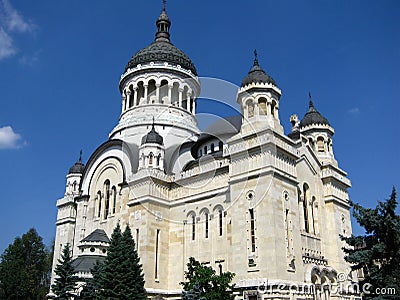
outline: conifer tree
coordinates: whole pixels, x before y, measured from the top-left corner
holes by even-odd
[[[183,292],[182,299],[193,300],[225,300],[234,299],[233,290],[234,286],[231,282],[235,274],[230,272],[225,272],[219,275],[216,274],[215,270],[208,266],[204,266],[198,261],[191,256],[187,265],[188,269],[185,273],[186,282],[181,282],[184,291]]]
[[[67,243],[64,247],[60,259],[58,259],[58,263],[54,270],[56,275],[54,284],[52,286],[52,292],[56,295],[56,299],[65,300],[69,300],[71,296],[76,288],[76,284],[78,279],[74,272],[74,268],[72,262],[73,262],[72,258],[70,245]]]
[[[147,299],[146,293],[144,287],[144,277],[142,271],[142,267],[139,263],[139,258],[135,248],[135,244],[128,225],[123,235],[118,223],[112,234],[110,243],[100,277],[99,289],[98,293],[100,299],[129,300],[138,300]]]
[[[358,204],[350,203],[354,210],[353,215],[359,224],[365,228],[366,235],[344,237],[340,237],[352,248],[345,248],[346,260],[353,265],[353,270],[363,269],[365,276],[361,283],[362,287],[366,284],[372,285],[364,295],[364,299],[395,299],[400,293],[400,217],[396,213],[397,202],[396,199],[396,191],[393,187],[391,197],[384,202],[379,201],[376,208],[365,208]],[[377,293],[377,288],[380,289],[385,288],[385,294]],[[394,291],[397,295],[392,295]]]

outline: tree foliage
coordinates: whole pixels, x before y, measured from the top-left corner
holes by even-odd
[[[365,299],[394,299],[392,295],[386,295],[375,293],[376,289],[389,288],[396,288],[396,295],[400,295],[400,217],[396,213],[397,202],[396,197],[396,191],[394,187],[390,198],[383,202],[379,201],[375,208],[365,208],[358,204],[351,203],[353,209],[353,215],[359,224],[365,228],[366,235],[344,237],[340,237],[352,248],[345,248],[346,260],[353,265],[353,270],[363,269],[365,276],[361,283],[362,285],[369,284],[373,286],[367,290],[372,294],[365,294]]]
[[[72,258],[70,245],[67,243],[64,247],[60,259],[58,259],[58,263],[54,270],[56,275],[54,283],[52,286],[52,292],[56,295],[56,299],[64,300],[68,300],[76,288],[76,284],[78,280],[77,276],[74,273],[73,261]]]
[[[99,299],[115,299],[126,300],[131,299],[138,300],[147,299],[147,295],[144,286],[144,276],[142,270],[142,266],[136,250],[129,225],[122,234],[119,223],[113,232],[107,254],[103,264],[98,271],[94,270],[95,276],[98,276],[99,283],[97,287],[98,290],[96,294]]]
[[[8,246],[8,247],[0,257],[0,299],[18,299],[31,300],[44,299],[49,289],[49,281],[51,269],[51,263],[49,259],[50,254],[43,243],[42,239],[38,234],[35,229],[32,228],[25,234],[20,237],[15,238],[14,242]]]
[[[234,299],[233,293],[232,293],[234,285],[230,285],[235,274],[230,272],[225,272],[219,275],[216,274],[215,270],[210,267],[201,265],[200,262],[190,256],[187,266],[188,270],[185,273],[186,282],[181,282],[183,289],[182,299],[189,300],[199,300],[203,299],[210,300],[225,300]]]

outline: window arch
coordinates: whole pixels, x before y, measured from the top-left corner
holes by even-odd
[[[175,106],[179,99],[179,83],[175,82],[173,84],[172,92],[172,96],[171,103]]]
[[[249,118],[254,116],[254,104],[252,100],[250,99],[246,102],[247,108],[247,117]]]
[[[195,240],[196,232],[196,218],[194,214],[191,215],[192,229],[192,240]]]
[[[144,98],[144,86],[143,81],[140,81],[137,85],[137,101],[136,105],[138,105],[144,102],[143,100]]]
[[[168,95],[168,89],[169,91],[168,85],[168,81],[164,79],[161,82],[160,87],[159,98],[160,96],[159,103],[165,103],[167,99]]]
[[[153,162],[153,158],[154,156],[152,152],[150,152],[149,157],[149,166],[152,166]]]
[[[147,103],[155,103],[156,101],[156,83],[154,79],[151,79],[148,83],[148,96]]]
[[[204,155],[208,154],[207,153],[207,146],[208,145],[204,146]]]
[[[213,144],[212,142],[210,146],[211,148],[211,152],[212,154],[215,150],[214,142]]]
[[[303,205],[304,223],[304,228],[307,233],[310,231],[310,225],[308,219],[308,214],[309,200],[309,186],[305,183],[304,182],[303,189]]]
[[[206,208],[205,208],[201,210],[200,214],[203,219],[203,215],[204,217],[204,237],[207,239],[209,236],[209,224],[210,214],[208,209]]]
[[[218,151],[223,151],[223,143],[221,140],[218,145],[218,149],[219,147]]]

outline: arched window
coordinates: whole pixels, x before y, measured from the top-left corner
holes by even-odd
[[[189,105],[190,99],[187,95],[188,95],[188,88],[186,85],[183,90],[182,99],[182,108],[187,109],[185,110],[189,110],[190,108],[190,103]]]
[[[207,211],[204,213],[205,219],[205,238],[208,238],[209,236],[209,214]]]
[[[160,166],[161,155],[160,153],[157,157],[156,161],[156,165],[157,167]]]
[[[215,149],[214,143],[211,143],[210,147],[211,145],[211,153],[213,153]]]
[[[104,215],[104,219],[107,219],[109,213],[110,197],[110,181],[108,180],[106,180],[104,184],[105,190],[105,202]]]
[[[199,157],[203,156],[201,155],[203,154],[201,148],[199,152]]]
[[[97,193],[98,209],[97,217],[100,218],[101,214],[101,201],[102,203],[101,191],[98,191]]]
[[[77,183],[75,180],[73,183],[73,191],[75,192],[77,188]]]
[[[129,101],[129,108],[130,108],[134,106],[134,92],[132,84],[131,86],[130,84],[128,93]]]
[[[303,197],[304,197],[303,201],[303,205],[304,223],[304,228],[307,233],[311,230],[309,230],[310,228],[308,219],[308,215],[309,197],[309,188],[307,184],[304,184],[303,187]]]
[[[196,232],[196,218],[194,214],[193,213],[191,217],[192,219],[192,240],[195,240]]]
[[[164,79],[164,80],[161,81],[160,90],[159,97],[160,95],[159,103],[163,103],[167,102],[168,92],[168,81]]]
[[[219,270],[219,275],[222,275],[223,270],[221,262],[218,266]]]
[[[276,102],[274,101],[272,101],[271,106],[271,112],[272,116],[275,116],[276,113],[275,112],[276,108],[277,110],[276,106]]]
[[[260,113],[266,115],[267,115],[267,100],[264,98],[260,98],[258,101],[260,108]]]
[[[113,201],[113,214],[117,213],[116,212],[116,208],[117,196],[116,187],[114,186],[112,187]]]
[[[221,209],[219,209],[218,214],[218,224],[219,232],[219,236],[222,236],[223,234],[223,210]]]
[[[172,91],[172,95],[171,98],[172,96],[171,102],[175,107],[177,102],[178,104],[179,98],[179,83],[175,82],[173,85]]]
[[[142,81],[140,81],[137,86],[137,101],[136,105],[143,104],[145,103],[144,98],[144,85]]]
[[[317,146],[318,152],[325,152],[324,144],[324,140],[323,137],[318,137],[317,142]]]
[[[247,106],[248,118],[253,117],[254,115],[254,105],[252,101],[250,100],[249,100],[246,102]]]
[[[153,79],[149,81],[148,86],[148,96],[147,103],[155,103],[156,101],[156,83]]]
[[[153,162],[153,155],[152,151],[149,155],[149,166],[152,166]]]
[[[223,151],[223,143],[221,140],[218,145],[218,151]]]
[[[207,146],[204,146],[204,153],[206,156],[207,152]]]

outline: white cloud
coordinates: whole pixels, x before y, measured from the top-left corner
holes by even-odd
[[[360,109],[357,107],[356,107],[349,109],[347,112],[350,114],[356,115],[360,113]]]
[[[22,139],[21,135],[14,132],[13,128],[10,126],[3,126],[5,127],[0,127],[0,149],[14,149],[19,148],[23,146]]]
[[[14,45],[13,46],[13,41],[11,37],[0,27],[0,60],[7,58],[15,54],[16,53],[16,49]]]
[[[30,22],[25,21],[18,11],[14,9],[8,0],[2,0],[0,9],[4,25],[6,26],[8,30],[13,32],[13,31],[22,33],[25,32],[29,32],[33,30],[34,28],[34,24]]]

